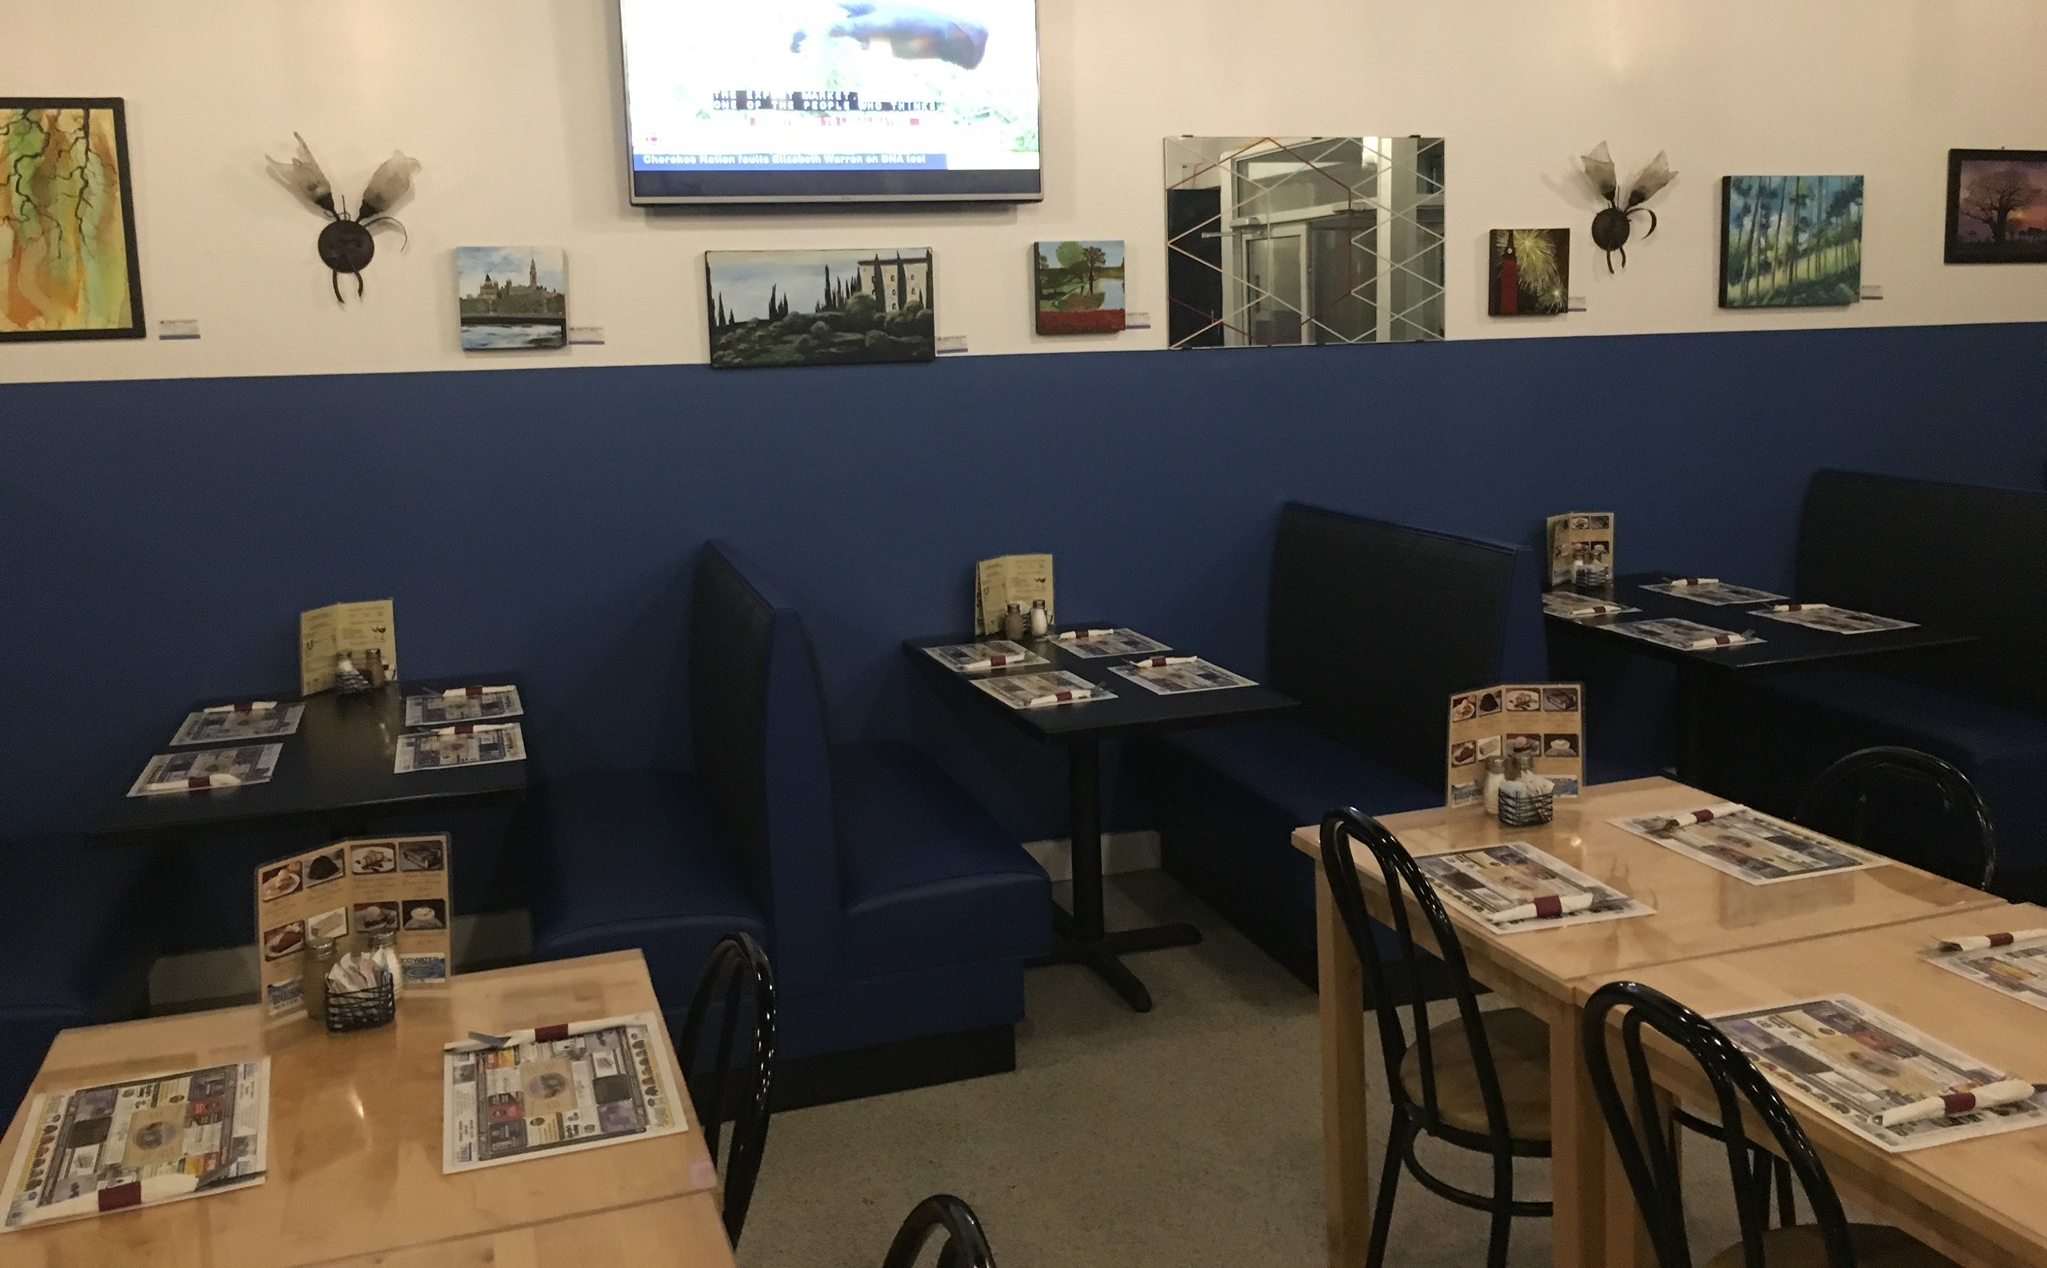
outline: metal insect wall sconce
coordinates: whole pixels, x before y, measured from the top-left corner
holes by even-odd
[[[1605,251],[1610,274],[1615,272],[1613,257],[1618,252],[1622,268],[1627,262],[1625,247],[1631,236],[1632,216],[1638,211],[1648,215],[1650,224],[1643,238],[1653,235],[1657,226],[1656,213],[1643,204],[1670,183],[1676,174],[1670,167],[1665,153],[1660,151],[1647,167],[1636,177],[1623,203],[1620,198],[1616,170],[1606,142],[1601,142],[1593,152],[1580,158],[1583,169],[1608,205],[1596,214],[1590,233],[1596,245]]]
[[[351,216],[344,199],[338,205],[329,180],[314,159],[302,137],[294,133],[299,148],[289,163],[267,160],[272,175],[331,221],[321,231],[316,245],[321,261],[331,269],[336,303],[345,303],[338,279],[345,273],[355,277],[359,300],[366,290],[362,273],[375,257],[376,243],[371,230],[381,225],[395,226],[403,235],[401,251],[409,247],[409,235],[402,223],[387,213],[411,192],[413,175],[420,169],[420,163],[397,151],[375,171]]]

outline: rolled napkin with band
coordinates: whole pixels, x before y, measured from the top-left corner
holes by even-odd
[[[181,779],[152,782],[144,786],[143,791],[150,794],[181,792],[214,788],[228,788],[239,787],[243,781],[237,775],[222,773],[192,776]]]
[[[33,1209],[24,1219],[23,1223],[36,1223],[99,1213],[106,1213],[187,1196],[198,1190],[200,1176],[184,1173],[172,1173],[146,1177],[107,1187],[69,1199]]]
[[[1026,706],[1032,708],[1045,707],[1072,702],[1086,701],[1095,697],[1095,693],[1090,690],[1069,689],[1031,699]]]
[[[518,1046],[538,1042],[550,1042],[638,1023],[642,1020],[637,1016],[618,1016],[572,1023],[547,1025],[498,1035],[472,1031],[469,1040],[448,1045],[448,1050],[458,1052],[477,1052]]]
[[[1630,610],[1623,604],[1599,602],[1587,604],[1571,608],[1567,615],[1574,617],[1586,617],[1618,614]]]
[[[490,695],[509,694],[515,689],[509,685],[497,685],[493,686],[472,686],[446,689],[440,693],[443,700],[451,700],[468,698],[473,699]]]
[[[1775,613],[1799,612],[1830,609],[1831,605],[1824,603],[1787,603],[1769,606],[1768,611]]]
[[[1718,817],[1745,809],[1741,805],[1734,803],[1721,803],[1713,806],[1673,815],[1656,822],[1642,825],[1652,831],[1667,831],[1675,828],[1707,823]]]
[[[511,730],[515,724],[509,723],[492,723],[482,724],[462,723],[434,728],[432,733],[439,735],[477,735]]]
[[[1664,584],[1674,588],[1692,588],[1719,584],[1719,579],[1711,577],[1688,577],[1684,578],[1672,578]]]
[[[1501,924],[1536,919],[1554,919],[1590,909],[1596,903],[1596,896],[1588,893],[1563,896],[1545,894],[1531,902],[1488,914],[1486,918],[1490,923]]]
[[[212,715],[235,713],[247,713],[274,710],[279,706],[277,701],[254,701],[252,702],[205,707],[201,712]]]
[[[989,670],[1015,664],[1021,664],[1031,660],[1032,653],[1007,653],[993,654],[980,660],[960,664],[956,667],[963,672],[976,672]]]
[[[1106,637],[1113,635],[1116,631],[1112,629],[1091,629],[1087,630],[1071,630],[1062,632],[1055,636],[1056,641],[1080,641]]]
[[[1747,632],[1740,633],[1728,633],[1707,637],[1696,638],[1678,645],[1682,650],[1704,650],[1743,644],[1752,641],[1753,636]]]
[[[1883,1112],[1878,1118],[1880,1126],[1893,1127],[1938,1118],[1955,1116],[2025,1101],[2041,1091],[2047,1091],[2047,1085],[2012,1079],[1984,1085],[1974,1089],[1925,1098]]]
[[[1935,945],[1938,952],[1945,953],[1971,952],[2010,946],[2017,942],[2047,937],[2047,929],[2029,929],[2009,932],[1998,932],[1981,935],[1960,936],[1942,939]]]
[[[1193,663],[1199,658],[1192,656],[1154,656],[1130,662],[1132,668],[1160,668]]]

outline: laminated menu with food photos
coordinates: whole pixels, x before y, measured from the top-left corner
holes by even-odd
[[[334,937],[339,954],[368,950],[370,934],[393,932],[405,988],[445,986],[451,973],[449,886],[450,854],[448,835],[348,839],[262,865],[256,871],[256,906],[262,1005],[267,1019],[280,1021],[304,1014],[301,980],[308,937]]]
[[[1582,785],[1584,740],[1581,685],[1576,683],[1528,683],[1491,686],[1450,696],[1446,786],[1450,808],[1481,805],[1487,762],[1489,758],[1519,756],[1527,759],[1530,770],[1553,781],[1556,797],[1576,797]]]

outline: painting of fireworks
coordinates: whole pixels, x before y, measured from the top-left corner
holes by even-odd
[[[1489,252],[1489,314],[1493,316],[1537,316],[1561,314],[1568,311],[1570,233],[1568,229],[1491,230]]]
[[[1724,178],[1720,305],[1727,308],[1839,306],[1860,300],[1864,178],[1858,176],[1731,176]]]
[[[1949,152],[1945,259],[1946,263],[2047,263],[2047,151],[1958,149]]]
[[[144,337],[144,327],[123,107],[121,99],[47,98],[0,98],[0,156],[10,177],[0,195],[0,341]]]
[[[934,361],[933,256],[929,248],[814,251],[717,251],[705,253],[711,335],[710,365],[729,368]]]
[[[1125,248],[1122,240],[1036,242],[1033,251],[1038,334],[1045,335],[1114,332],[1125,330]]]

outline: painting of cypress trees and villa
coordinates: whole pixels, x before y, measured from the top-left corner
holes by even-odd
[[[1864,182],[1863,176],[1732,176],[1724,178],[1721,307],[1733,308],[1846,305],[1860,300]]]
[[[746,251],[706,253],[711,366],[724,368],[932,361],[935,356],[933,257],[929,248],[831,251]]]

